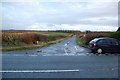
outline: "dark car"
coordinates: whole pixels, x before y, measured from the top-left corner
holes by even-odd
[[[116,39],[112,38],[96,38],[92,40],[89,42],[89,47],[92,51],[94,53],[120,53],[120,41]]]

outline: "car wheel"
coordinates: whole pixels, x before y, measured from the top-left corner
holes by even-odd
[[[99,48],[98,48],[96,52],[99,54],[103,53],[103,49]]]

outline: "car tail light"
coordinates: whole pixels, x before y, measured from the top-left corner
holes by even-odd
[[[97,44],[95,43],[93,44],[94,48]]]

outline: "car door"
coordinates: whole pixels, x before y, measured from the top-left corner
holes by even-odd
[[[105,39],[103,39],[99,41],[99,48],[100,46],[103,50],[104,49],[105,52],[110,52],[110,45],[111,47],[109,40]]]
[[[114,47],[112,47],[110,39],[105,39],[104,42],[105,46],[104,44],[106,52],[109,52],[107,53],[112,52],[112,49]]]

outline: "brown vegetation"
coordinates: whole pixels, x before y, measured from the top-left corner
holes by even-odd
[[[2,32],[2,47],[4,48],[5,47],[9,48],[10,47],[16,47],[14,46],[19,47],[20,46],[35,45],[42,45],[43,47],[44,43],[46,46],[46,44],[51,42],[54,41],[61,39],[63,39],[71,36],[71,34],[69,33],[65,33],[61,32],[63,33],[58,32],[60,33],[54,32]]]

